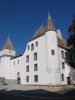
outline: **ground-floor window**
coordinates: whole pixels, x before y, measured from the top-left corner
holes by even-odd
[[[38,75],[34,75],[34,82],[38,82]]]
[[[64,80],[64,74],[61,74],[61,78],[63,82]]]
[[[26,82],[29,82],[29,76],[26,76]]]

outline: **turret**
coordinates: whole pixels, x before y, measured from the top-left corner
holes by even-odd
[[[13,46],[9,37],[8,35],[8,38],[7,38],[2,50],[0,52],[0,56],[5,56],[3,55],[11,56],[15,56],[16,54],[15,50]]]

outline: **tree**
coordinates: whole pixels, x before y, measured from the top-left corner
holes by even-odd
[[[73,19],[71,23],[71,24],[68,29],[68,33],[70,33],[69,36],[68,40],[67,41],[68,46],[69,50],[68,48],[67,60],[70,66],[71,65],[74,69],[75,67],[75,17],[73,17]]]

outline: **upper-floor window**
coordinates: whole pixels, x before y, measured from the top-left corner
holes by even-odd
[[[38,46],[38,42],[36,42],[36,48]]]
[[[15,65],[15,60],[13,63],[14,67]]]
[[[34,44],[31,44],[31,51],[35,50],[34,49]]]
[[[34,71],[38,71],[38,67],[37,64],[34,64]]]
[[[64,74],[61,74],[61,78],[63,82],[64,80]]]
[[[62,58],[64,58],[64,51],[61,51]]]
[[[65,64],[66,63],[62,62],[62,69],[65,69]]]
[[[18,59],[18,63],[19,65],[19,61]]]
[[[29,51],[30,47],[28,44],[28,49]]]
[[[26,61],[28,64],[29,60],[29,55],[27,55],[26,57]]]
[[[37,53],[34,53],[34,61],[38,60],[37,59]]]
[[[55,51],[53,50],[51,50],[51,55],[55,55]]]
[[[38,82],[38,75],[34,75],[34,82]]]
[[[29,66],[26,66],[26,72],[29,72]]]

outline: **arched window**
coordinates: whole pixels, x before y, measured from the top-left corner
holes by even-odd
[[[34,44],[31,44],[31,51],[35,50],[34,49]]]

